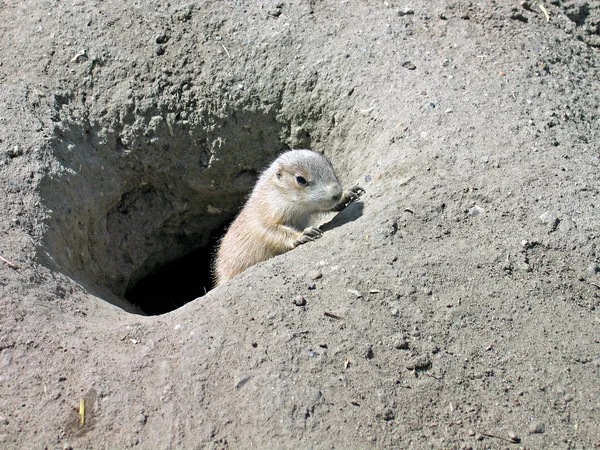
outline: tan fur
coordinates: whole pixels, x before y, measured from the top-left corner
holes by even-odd
[[[321,231],[313,227],[316,218],[327,211],[340,211],[350,202],[356,199],[362,190],[356,186],[350,191],[344,193],[329,161],[321,154],[308,150],[291,150],[280,155],[260,176],[246,204],[221,241],[214,267],[215,285],[222,284],[251,266],[285,252],[321,236]],[[302,181],[301,177],[306,181],[306,185],[302,185]]]

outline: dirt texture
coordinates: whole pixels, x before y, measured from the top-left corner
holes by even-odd
[[[590,1],[510,2],[426,1],[131,1],[0,0],[0,318],[0,449],[159,448],[421,448],[468,449],[523,448],[586,449],[600,447],[600,2]],[[236,215],[261,170],[288,148],[309,148],[326,153],[345,187],[359,182],[367,192],[326,227],[323,238],[253,267],[217,289],[166,314],[157,315],[125,297],[136,282],[211,242],[213,234]],[[209,289],[207,268],[191,265],[189,274],[160,296],[167,310],[181,304],[175,292],[181,283]]]

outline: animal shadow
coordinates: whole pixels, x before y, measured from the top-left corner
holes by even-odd
[[[346,208],[320,227],[321,231],[325,232],[354,221],[363,215],[364,203],[360,201],[349,204]]]

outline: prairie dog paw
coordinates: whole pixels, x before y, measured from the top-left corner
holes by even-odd
[[[346,203],[350,203],[356,201],[360,196],[366,192],[362,187],[358,185],[354,185],[348,189],[347,194],[349,198],[348,202]]]
[[[366,192],[363,188],[358,185],[354,185],[345,191],[339,203],[330,210],[332,211],[339,212],[346,208],[349,204],[357,200],[362,194]]]
[[[304,229],[302,234],[296,242],[295,244],[296,246],[312,241],[321,237],[322,237],[322,232],[319,228],[313,227],[309,227],[305,229]]]

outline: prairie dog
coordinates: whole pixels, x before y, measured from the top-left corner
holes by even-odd
[[[217,254],[213,269],[216,286],[222,284],[251,266],[323,236],[321,230],[314,227],[316,219],[325,212],[342,210],[365,191],[357,185],[344,192],[328,159],[319,153],[309,150],[290,150],[280,155],[260,176],[247,202],[222,239]]]

